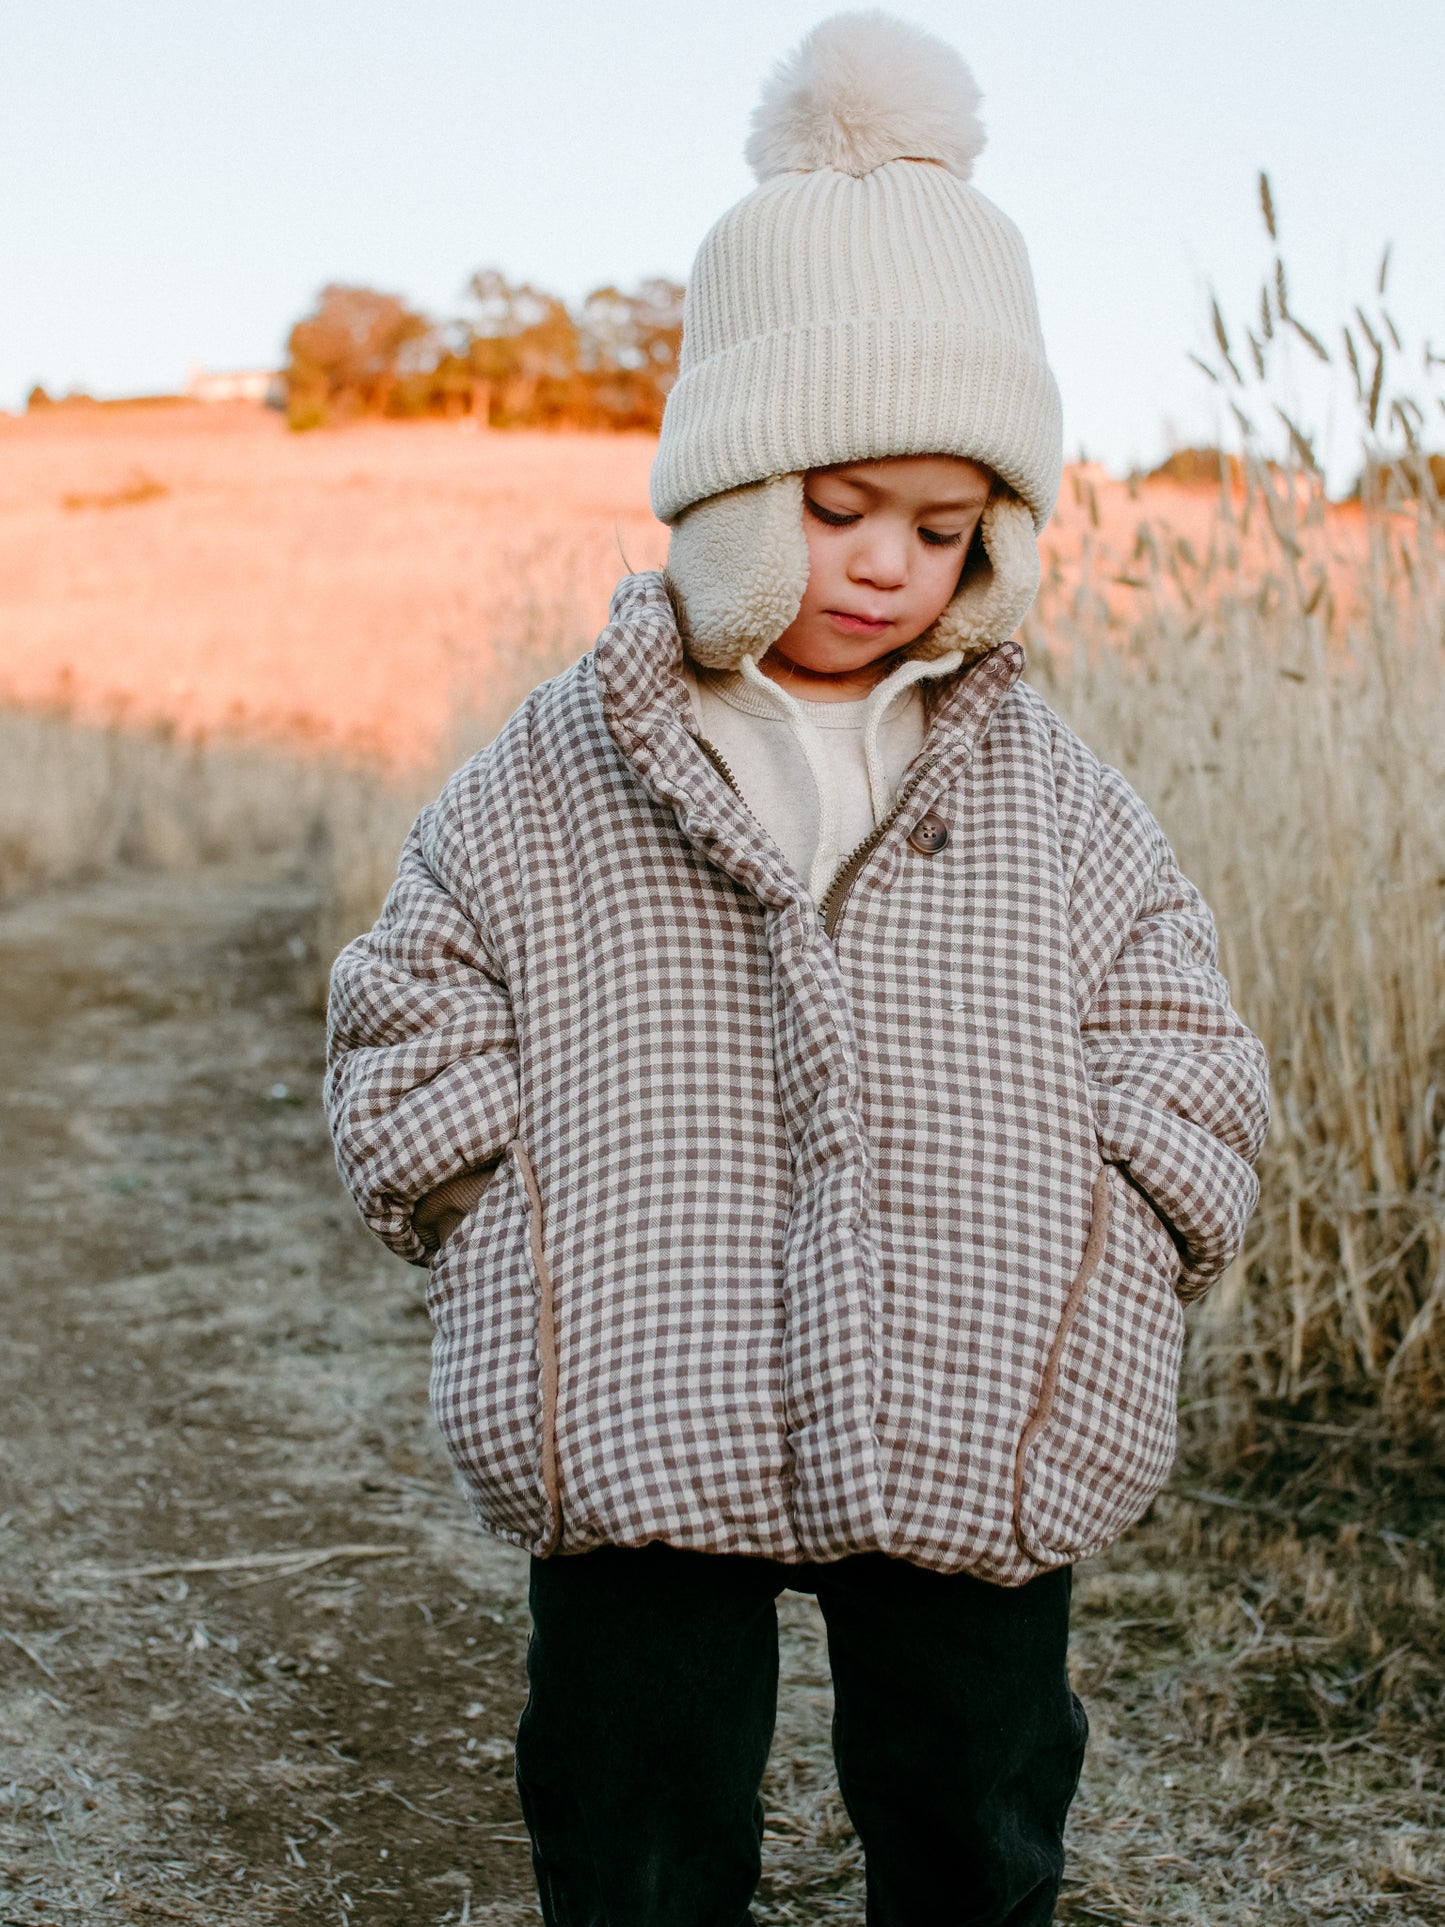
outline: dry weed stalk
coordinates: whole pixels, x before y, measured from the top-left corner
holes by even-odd
[[[449,745],[435,769],[409,784],[355,785],[327,815],[325,878],[319,949],[326,960],[373,922],[395,875],[402,842],[419,808],[436,794],[447,774],[491,739],[531,689],[569,666],[588,646],[583,598],[576,570],[549,573],[545,552],[515,555],[498,608],[497,645],[487,686],[458,696]]]
[[[325,967],[338,948],[372,922],[395,874],[398,854],[415,814],[438,790],[450,770],[487,742],[531,688],[568,665],[586,646],[579,559],[532,549],[510,556],[496,604],[498,632],[508,640],[492,652],[490,678],[477,689],[473,660],[460,654],[453,667],[454,717],[449,744],[433,768],[396,778],[335,754],[292,752],[238,735],[186,736],[168,725],[131,726],[123,712],[104,725],[83,720],[63,698],[44,710],[0,708],[0,900],[39,887],[98,876],[123,868],[186,870],[208,863],[277,855],[302,859],[317,870],[320,888],[317,1001],[325,999]]]
[[[182,869],[217,860],[304,849],[333,807],[338,773],[331,767],[269,752],[241,739],[182,740],[166,728],[131,729],[122,719],[107,725],[81,722],[58,704],[47,711],[0,711],[0,898],[34,887],[103,874],[122,866]]]
[[[1271,390],[1272,357],[1291,332],[1321,359],[1328,350],[1290,311],[1282,265],[1261,294],[1262,332],[1247,332],[1256,379],[1246,382],[1217,304],[1218,380],[1241,432],[1242,458],[1222,469],[1214,533],[1204,554],[1143,520],[1127,583],[1134,607],[1123,611],[1084,577],[1069,595],[1052,583],[1027,625],[1035,674],[1088,740],[1136,781],[1218,914],[1223,965],[1241,1008],[1267,1044],[1274,1075],[1274,1122],[1262,1170],[1264,1198],[1245,1253],[1196,1323],[1188,1377],[1197,1431],[1217,1445],[1238,1437],[1257,1401],[1363,1397],[1400,1421],[1445,1397],[1445,528],[1438,476],[1422,445],[1423,406],[1394,390],[1395,323],[1358,310],[1343,337],[1361,417],[1361,508],[1369,538],[1352,559],[1329,551],[1323,477],[1308,434],[1277,407],[1289,440],[1283,461],[1266,461],[1250,408]],[[1262,179],[1262,198],[1273,237],[1273,207]],[[1374,358],[1363,366],[1356,330]],[[1425,350],[1425,378],[1441,364]]]

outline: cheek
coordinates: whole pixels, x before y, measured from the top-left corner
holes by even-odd
[[[809,518],[805,520],[804,529],[808,558],[808,572],[803,601],[805,611],[814,606],[826,606],[831,599],[839,574],[837,541],[830,543],[829,536],[836,534]]]
[[[922,565],[917,575],[920,599],[928,608],[927,620],[931,622],[941,615],[955,593],[967,556],[966,544],[955,548],[934,548],[925,550]]]

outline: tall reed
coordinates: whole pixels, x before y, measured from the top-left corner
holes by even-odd
[[[1122,768],[1149,801],[1219,918],[1222,962],[1241,1010],[1266,1042],[1274,1078],[1273,1122],[1262,1167],[1262,1202],[1244,1254],[1195,1321],[1186,1382],[1197,1441],[1227,1449],[1262,1399],[1309,1411],[1360,1399],[1402,1424],[1445,1398],[1445,515],[1422,436],[1426,407],[1394,383],[1403,341],[1387,311],[1358,308],[1340,338],[1359,410],[1361,499],[1354,527],[1329,510],[1313,445],[1300,422],[1270,399],[1278,347],[1289,337],[1328,362],[1326,345],[1289,311],[1284,270],[1276,258],[1243,359],[1216,304],[1217,379],[1240,432],[1235,463],[1223,463],[1210,541],[1185,543],[1143,514],[1128,567],[1047,586],[1026,627],[1035,678],[1091,744]],[[1260,398],[1286,430],[1280,460],[1266,460]],[[1261,176],[1261,199],[1274,240],[1274,204]],[[1425,350],[1426,384],[1440,362]]]

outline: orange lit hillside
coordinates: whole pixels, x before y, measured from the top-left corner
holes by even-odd
[[[655,567],[667,539],[646,505],[652,442],[644,436],[478,432],[451,424],[374,422],[298,437],[268,411],[240,405],[139,410],[62,409],[0,423],[0,697],[28,704],[60,698],[82,713],[172,719],[187,732],[230,726],[382,756],[396,767],[430,760],[455,713],[485,712],[495,653],[565,629],[584,648],[605,615],[608,593],[625,566]]]
[[[511,654],[562,638],[584,648],[604,619],[611,586],[624,569],[658,566],[667,537],[646,506],[653,442],[644,436],[489,432],[451,423],[368,423],[298,437],[266,410],[237,406],[54,410],[0,423],[0,699],[29,704],[60,700],[81,714],[172,720],[187,734],[229,727],[379,756],[398,769],[428,763],[451,739],[453,717],[492,714],[489,690],[519,687]],[[1215,494],[1156,483],[1135,491],[1094,467],[1069,471],[1045,544],[1045,572],[1066,595],[1080,583],[1126,613],[1141,520],[1203,546],[1215,512]],[[1358,523],[1345,511],[1331,512],[1329,541],[1358,543]]]

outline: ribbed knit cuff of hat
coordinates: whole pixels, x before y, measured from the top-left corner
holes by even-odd
[[[651,476],[652,503],[659,520],[671,523],[690,505],[762,478],[789,472],[906,455],[954,454],[991,469],[1028,505],[1040,530],[1051,513],[1059,482],[1062,436],[1060,397],[1040,344],[985,325],[933,314],[803,322],[730,344],[684,371],[668,398],[662,438]],[[904,162],[885,171],[898,179],[894,199],[905,199],[909,177],[932,170]]]

